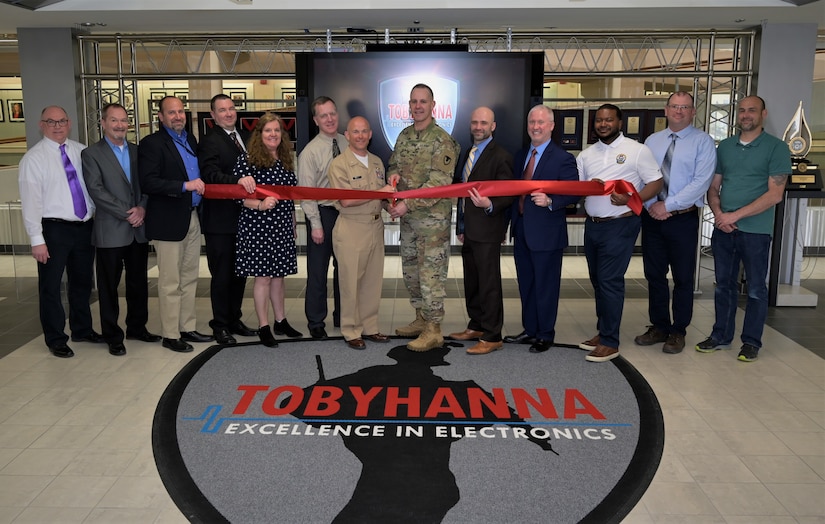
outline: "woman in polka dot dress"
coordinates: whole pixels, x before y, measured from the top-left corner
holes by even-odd
[[[255,310],[259,321],[259,336],[262,343],[270,347],[278,346],[273,334],[299,337],[303,335],[291,327],[285,318],[284,285],[284,276],[297,273],[296,231],[293,201],[267,197],[263,199],[248,198],[243,201],[243,209],[239,219],[237,241],[236,275],[254,277],[253,293]],[[233,173],[240,178],[247,176],[253,177],[257,184],[296,186],[297,182],[289,137],[282,132],[283,122],[277,114],[265,113],[259,120],[251,136],[247,148],[248,154],[240,157]],[[271,302],[274,314],[273,330],[269,327],[268,311]]]

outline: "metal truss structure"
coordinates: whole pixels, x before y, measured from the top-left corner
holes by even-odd
[[[549,98],[544,101],[554,107],[591,107],[608,102],[662,107],[659,98],[676,89],[694,92],[697,110],[696,124],[720,140],[731,134],[735,101],[751,90],[754,74],[753,65],[756,31],[658,31],[654,32],[522,33],[511,31],[496,33],[391,33],[388,29],[383,33],[356,34],[327,30],[325,34],[235,35],[79,35],[83,107],[87,116],[86,141],[98,137],[97,116],[104,103],[117,101],[125,106],[134,120],[138,138],[152,116],[138,102],[138,82],[176,80],[295,79],[295,53],[322,52],[364,52],[368,45],[431,44],[462,44],[475,53],[500,52],[540,52],[544,54],[544,82],[579,82],[588,86],[584,95],[573,98]]]

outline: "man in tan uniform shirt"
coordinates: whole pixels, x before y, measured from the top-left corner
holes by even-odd
[[[333,229],[332,238],[333,249],[339,265],[339,283],[341,295],[341,332],[348,346],[354,349],[366,349],[365,339],[375,342],[385,343],[390,339],[378,331],[378,316],[383,276],[384,250],[383,234],[384,228],[381,212],[384,201],[372,199],[342,199],[335,203],[339,216]],[[353,117],[347,126],[346,137],[349,142],[347,149],[332,160],[327,174],[332,188],[393,192],[394,188],[386,183],[383,164],[379,157],[366,151],[372,135],[368,121],[362,117]]]

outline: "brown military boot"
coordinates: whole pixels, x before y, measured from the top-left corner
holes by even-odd
[[[422,315],[421,309],[416,309],[416,316],[415,320],[406,326],[398,328],[395,331],[396,335],[404,337],[417,337],[425,330],[426,322]]]
[[[412,351],[419,352],[425,352],[442,346],[444,342],[439,323],[433,322],[426,322],[425,328],[418,338],[411,341],[407,344],[407,348]]]

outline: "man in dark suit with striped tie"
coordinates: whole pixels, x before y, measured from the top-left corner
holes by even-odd
[[[210,290],[213,318],[209,323],[216,341],[220,344],[237,343],[233,335],[255,336],[258,332],[243,324],[241,307],[247,278],[235,275],[236,242],[237,228],[241,207],[234,199],[205,199],[202,203],[201,226],[205,237],[207,263],[212,276]],[[226,94],[217,94],[210,100],[211,114],[214,124],[198,144],[198,158],[201,176],[206,184],[240,184],[250,193],[255,191],[255,180],[251,177],[238,178],[232,174],[239,157],[245,153],[244,143],[249,133],[237,129],[237,114],[234,101]]]
[[[465,301],[469,318],[468,326],[464,331],[449,335],[453,340],[479,340],[466,351],[470,354],[487,354],[502,347],[503,303],[500,262],[501,244],[505,237],[512,197],[484,197],[475,189],[471,189],[468,197],[459,199],[456,231],[458,239],[462,244],[462,255],[464,274]],[[454,182],[472,182],[488,180],[510,180],[512,176],[512,155],[496,144],[491,135],[496,127],[494,112],[489,108],[480,106],[471,113],[470,129],[473,139],[473,146],[458,164]]]
[[[514,256],[522,305],[522,321],[524,330],[519,335],[505,338],[505,342],[530,344],[529,351],[535,353],[545,352],[553,345],[555,334],[555,322],[557,317],[563,252],[568,243],[565,207],[580,200],[577,196],[554,195],[536,192],[522,197],[512,207],[511,233],[515,239]],[[515,157],[514,169],[522,179],[576,181],[578,177],[575,157],[552,142],[551,137],[554,126],[553,110],[541,104],[532,108],[528,114],[527,130],[531,140],[530,146],[518,152]]]

